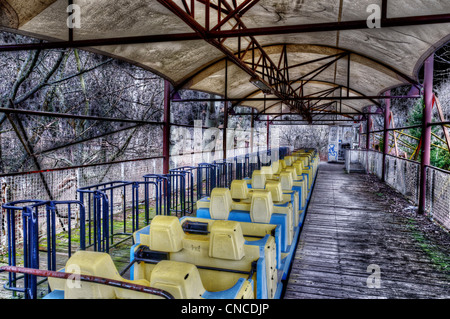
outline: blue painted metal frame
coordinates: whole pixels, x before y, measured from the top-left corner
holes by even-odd
[[[57,207],[61,205],[67,205],[68,209],[68,256],[70,257],[72,253],[72,233],[71,224],[72,214],[71,205],[78,205],[81,219],[85,218],[85,208],[81,201],[55,201],[33,200],[21,200],[4,204],[2,207],[6,210],[7,214],[8,244],[8,266],[17,266],[18,262],[17,257],[16,228],[15,222],[17,213],[22,213],[23,255],[23,267],[29,268],[39,269],[40,265],[39,260],[39,208],[44,207],[46,215],[47,265],[48,270],[56,270],[56,215]],[[4,288],[11,291],[24,293],[25,299],[37,299],[37,286],[48,279],[41,280],[39,283],[36,276],[27,274],[18,277],[15,273],[9,273],[7,282],[4,286]],[[84,234],[84,228],[80,226],[80,249],[85,249]],[[23,287],[17,287],[17,282],[24,278]]]

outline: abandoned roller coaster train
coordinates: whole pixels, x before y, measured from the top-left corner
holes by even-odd
[[[151,174],[143,176],[143,181],[114,181],[77,189],[79,200],[67,201],[24,200],[3,204],[7,214],[8,238],[8,266],[1,267],[0,271],[9,273],[5,289],[24,294],[25,299],[38,299],[38,286],[47,283],[44,299],[75,299],[79,298],[102,299],[162,299],[280,299],[286,283],[318,169],[319,158],[316,150],[305,149],[295,151],[291,148],[284,148],[254,153],[212,163],[202,163],[195,167],[184,167],[173,169],[166,175]],[[133,238],[128,265],[119,273],[110,254],[110,249],[130,238]],[[63,269],[57,269],[57,229],[61,227],[68,232],[67,261]],[[41,238],[46,238],[47,269],[40,269]],[[117,231],[114,208],[123,205],[123,230]],[[155,216],[150,218],[150,202],[153,198]],[[144,186],[144,199],[139,200],[139,189]],[[16,229],[16,220],[21,217],[22,229]],[[74,230],[71,221],[77,219],[80,227]],[[66,217],[69,225],[64,225],[60,220],[61,215]],[[131,214],[131,225],[124,222]],[[144,219],[140,218],[143,203]],[[129,271],[129,280],[122,277]],[[126,197],[131,197],[131,208]],[[75,231],[79,237],[79,243],[75,238]],[[114,195],[119,189],[121,196]],[[46,229],[41,233],[43,223]]]

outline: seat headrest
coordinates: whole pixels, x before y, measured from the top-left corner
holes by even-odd
[[[285,171],[290,172],[292,173],[294,181],[296,178],[297,180],[297,169],[295,167],[291,166],[292,167],[287,167],[285,170]]]
[[[260,170],[254,170],[252,174],[252,189],[263,189],[265,188],[266,180],[266,175]]]
[[[285,160],[279,160],[281,169],[282,169],[286,168],[286,164]]]
[[[265,174],[267,179],[271,179],[273,176],[273,171],[272,166],[262,166],[261,168],[261,172]]]
[[[281,171],[281,165],[279,161],[273,161],[271,165],[272,169],[272,173],[278,175]]]
[[[65,271],[69,273],[73,272],[85,275],[96,276],[116,280],[120,280],[120,276],[109,254],[105,253],[90,251],[78,251],[66,262]],[[115,299],[116,295],[114,287],[87,282],[82,284],[84,289],[75,289],[69,286],[66,280],[64,291],[64,295],[65,299]]]
[[[279,202],[283,200],[283,194],[282,189],[281,182],[275,181],[271,181],[266,184],[266,190],[271,192],[273,202]]]
[[[212,219],[228,219],[229,214],[231,210],[232,204],[232,199],[230,190],[227,188],[214,188],[211,193],[210,198],[210,215]]]
[[[244,257],[245,253],[244,249],[245,241],[240,223],[236,221],[218,220],[212,224],[210,234],[210,239],[209,256],[213,258],[232,260],[240,260]]]
[[[293,157],[291,156],[287,156],[284,158],[286,165],[287,166],[291,166],[293,162]]]
[[[184,237],[184,233],[182,227],[178,218],[174,216],[157,215],[153,219],[150,225],[149,240],[149,246],[151,250],[166,252],[179,252],[182,248],[182,241]]]
[[[294,161],[293,168],[294,166],[297,170],[297,173],[300,174],[303,170],[303,165],[302,161],[296,161],[295,163]]]
[[[292,173],[290,172],[282,172],[280,175],[280,181],[282,189],[283,190],[292,190],[293,184],[293,180]]]
[[[232,200],[233,199],[237,199],[241,200],[250,198],[249,197],[249,192],[248,188],[247,181],[243,180],[233,180],[230,187]]]
[[[202,283],[198,269],[195,265],[188,263],[175,261],[163,260],[156,265],[151,273],[150,282],[151,287],[164,290],[171,294],[176,299],[199,299],[206,291]]]
[[[251,204],[250,213],[252,222],[265,223],[269,223],[273,212],[273,202],[271,192],[266,190],[262,191],[254,191]]]

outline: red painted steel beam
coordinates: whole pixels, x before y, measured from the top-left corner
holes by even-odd
[[[419,200],[419,213],[423,215],[426,211],[426,190],[427,168],[430,164],[431,142],[431,126],[428,124],[432,122],[433,93],[434,58],[434,53],[424,62],[424,95],[425,107],[423,111],[422,132],[421,140],[422,138],[421,159],[420,181]]]
[[[256,36],[305,33],[314,32],[329,32],[347,30],[351,30],[368,29],[366,20],[358,20],[354,21],[350,21],[323,23],[318,23],[297,25],[239,29],[232,30],[210,31],[203,35],[196,32],[149,35],[129,37],[103,38],[83,40],[66,41],[46,42],[23,44],[0,45],[0,52],[45,49],[70,48],[78,48],[98,46],[138,44],[196,40],[228,38],[250,36]],[[450,23],[450,12],[446,14],[389,18],[382,20],[382,28],[435,24]]]
[[[170,130],[171,124],[170,126],[171,120],[170,122],[171,106],[170,96],[171,90],[171,84],[165,79],[164,86],[164,117],[163,140],[163,174],[168,174],[170,167]]]
[[[220,41],[216,38],[207,38],[210,33],[200,24],[173,1],[169,0],[157,0],[176,15],[184,22],[201,36],[204,40],[218,49],[227,56],[228,59],[234,63],[245,72],[253,79],[260,81],[262,85],[273,89],[273,93],[288,105],[303,114],[305,118],[310,119],[309,113],[302,103],[295,100],[285,99],[288,97],[297,97],[295,91],[286,80],[283,74],[270,59],[268,55],[261,46],[257,42],[253,37],[250,42],[252,50],[252,67],[249,67],[241,58],[231,51]],[[278,80],[274,82],[264,80],[264,73],[262,78],[256,73],[255,59],[255,50],[257,49],[260,55],[259,59],[256,63],[257,66],[260,61],[264,65],[263,72],[267,72],[267,75]],[[238,16],[233,16],[239,24],[239,28],[230,31],[237,31],[246,30],[245,26]],[[231,13],[232,9],[228,4],[226,0],[221,0],[219,4],[219,17],[222,3]]]
[[[390,105],[390,99],[387,99],[385,104],[384,119],[384,127],[383,134],[384,132],[383,145],[382,170],[382,174],[381,178],[382,182],[385,182],[386,160],[386,156],[388,152],[389,148],[389,130],[388,132],[389,126]],[[386,91],[386,96],[390,96],[390,91]]]
[[[314,100],[365,100],[378,99],[382,100],[403,99],[414,99],[421,98],[421,95],[413,96],[390,96],[379,95],[375,96],[338,96],[334,97],[328,96],[309,96],[297,97],[277,98],[279,97],[271,98],[228,98],[227,101],[238,101],[242,102],[247,101],[271,101],[294,100],[299,100],[303,101]],[[207,98],[203,99],[173,99],[172,102],[210,102],[212,101],[223,102],[227,99],[221,98]],[[335,88],[338,89],[338,87]]]

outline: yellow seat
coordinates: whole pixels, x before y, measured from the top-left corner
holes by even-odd
[[[252,189],[264,189],[265,187],[267,176],[262,170],[254,170],[252,174],[252,181],[251,186],[252,184]]]
[[[214,188],[211,193],[210,200],[210,210],[211,218],[214,219],[224,220],[228,219],[231,208],[232,202],[231,193],[228,188]]]
[[[264,190],[259,190],[254,192],[252,199],[250,213],[252,222],[269,223],[274,209],[272,197],[271,192]]]
[[[64,298],[67,299],[161,299],[162,297],[150,294],[144,293],[122,288],[115,287],[94,283],[84,281],[77,283],[70,279],[66,280],[62,279],[49,279],[49,283],[52,290],[64,290]],[[134,280],[127,280],[120,276],[109,254],[105,253],[90,251],[78,251],[68,260],[65,267],[65,271],[69,273],[88,275],[110,279],[150,287],[150,282],[144,279]]]
[[[177,217],[173,216],[167,216],[159,215],[154,217],[150,225],[149,240],[148,245],[151,249],[156,251],[171,252],[179,252],[182,248],[182,240],[184,237],[184,233]],[[141,243],[145,243],[141,239]]]
[[[241,260],[245,255],[244,248],[245,240],[240,223],[235,221],[218,220],[213,223],[211,228],[209,253],[210,257],[215,258],[231,260]]]
[[[247,200],[250,196],[247,182],[244,180],[233,180],[230,186],[231,196],[233,200]]]
[[[200,299],[205,292],[206,291],[204,287],[198,270],[195,265],[183,262],[162,260],[154,268],[151,274],[150,285],[155,288],[161,289],[168,292],[176,299]]]

